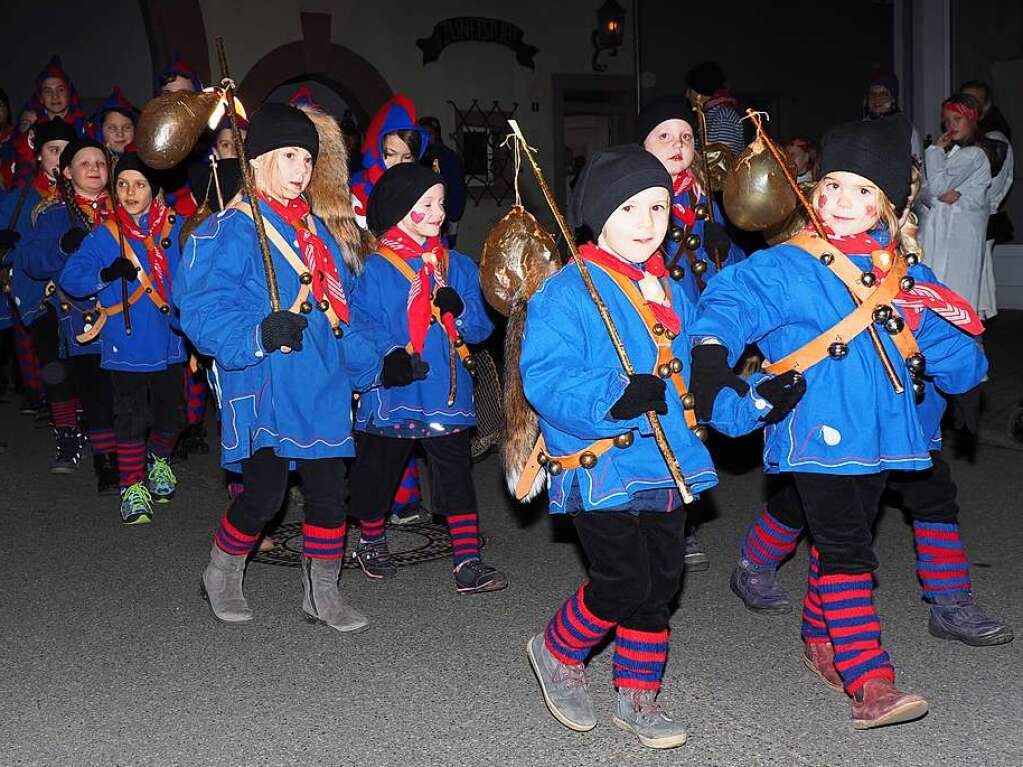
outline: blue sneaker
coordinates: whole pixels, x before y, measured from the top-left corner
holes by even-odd
[[[157,503],[168,503],[175,493],[177,482],[176,477],[170,466],[168,459],[151,456],[151,462],[147,477],[147,485],[153,499]]]
[[[128,525],[135,525],[146,524],[150,522],[153,515],[150,492],[143,483],[139,482],[121,490],[121,500],[120,511],[123,524]]]

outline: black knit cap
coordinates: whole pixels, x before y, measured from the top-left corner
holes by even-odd
[[[95,148],[100,150],[106,158],[106,150],[103,144],[91,138],[85,137],[84,138],[76,135],[64,148],[61,153],[59,161],[59,169],[62,172],[70,166],[76,154],[81,151],[88,148]]]
[[[641,145],[656,126],[667,120],[678,119],[686,121],[696,134],[698,124],[695,114],[687,99],[681,96],[663,96],[647,103],[640,112],[637,119],[637,140]]]
[[[126,152],[117,160],[114,171],[114,176],[115,182],[121,173],[130,170],[137,171],[145,177],[151,188],[153,197],[157,196],[161,190],[158,172],[143,162],[136,152]]]
[[[260,107],[251,120],[246,138],[245,148],[249,159],[253,159],[267,152],[277,149],[291,146],[303,148],[310,152],[315,163],[318,154],[319,146],[319,137],[315,126],[309,117],[302,110],[286,104],[266,103]]]
[[[607,220],[619,205],[638,192],[654,187],[664,187],[671,195],[672,179],[660,161],[653,155],[636,144],[630,144],[611,147],[594,152],[581,172],[575,188],[570,218],[573,227],[587,226],[595,239],[600,234]]]
[[[33,135],[32,142],[34,147],[34,151],[38,154],[46,143],[53,141],[61,140],[71,142],[76,138],[76,134],[72,126],[62,120],[50,120],[37,126],[33,126]]]
[[[725,80],[724,73],[720,65],[712,61],[707,61],[694,66],[686,75],[686,83],[691,89],[704,96],[711,96],[719,89],[724,86]]]
[[[821,176],[834,171],[844,171],[854,173],[868,179],[879,187],[897,209],[903,207],[909,196],[912,168],[911,145],[911,126],[903,115],[892,115],[874,120],[859,120],[835,127],[826,134],[822,142],[820,158]]]
[[[443,177],[430,169],[417,163],[399,163],[386,170],[380,177],[371,191],[367,205],[367,224],[371,232],[378,236],[383,234],[405,217],[422,195],[435,185],[444,183]]]

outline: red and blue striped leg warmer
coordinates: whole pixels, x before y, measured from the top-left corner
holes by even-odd
[[[576,665],[584,663],[590,652],[614,626],[613,622],[605,621],[593,614],[587,607],[584,599],[585,583],[565,603],[548,623],[545,632],[545,645],[555,658],[565,665]]]
[[[467,561],[480,559],[478,515],[474,512],[468,514],[454,515],[447,517],[447,523],[453,546],[453,562],[455,569]]]
[[[232,501],[239,497],[244,491],[244,483],[239,479],[235,481],[229,481],[227,484],[227,490],[229,497]]]
[[[77,414],[79,403],[77,399],[69,400],[51,403],[51,410],[54,426],[58,428],[70,428],[77,427],[78,423]]]
[[[115,452],[118,449],[113,429],[107,429],[103,430],[91,430],[86,433],[94,455],[103,455]]]
[[[923,588],[924,599],[939,594],[948,594],[958,592],[969,593],[972,589],[968,560],[965,553],[959,531],[959,525],[955,523],[936,523],[913,521],[913,529],[917,554],[917,574]]]
[[[887,652],[881,648],[880,637],[881,625],[873,604],[873,577],[871,573],[854,574],[828,574],[819,576],[819,587],[823,613],[835,651],[835,666],[842,678],[846,691],[852,696],[871,678],[882,677],[894,682],[894,670]]]
[[[409,461],[404,471],[398,488],[392,503],[392,513],[399,513],[407,509],[418,507],[421,502],[421,497],[419,481],[418,463],[413,455]]]
[[[254,549],[261,534],[246,534],[237,529],[230,521],[228,517],[229,509],[223,516],[215,534],[215,544],[227,554],[239,556],[246,556]]]
[[[613,683],[615,687],[650,690],[659,690],[667,659],[669,643],[669,633],[667,629],[656,632],[639,631],[618,626],[616,630],[613,663]]]
[[[125,488],[137,483],[143,482],[145,478],[146,458],[146,450],[145,443],[141,440],[117,442],[117,454],[120,479],[120,487]]]
[[[804,597],[802,620],[802,637],[805,642],[825,643],[831,641],[828,634],[819,591],[819,553],[815,546],[810,546],[810,552],[806,593]]]
[[[148,449],[151,454],[157,458],[168,459],[171,457],[178,436],[176,433],[160,432],[151,429],[148,440]]]
[[[304,522],[302,528],[303,534],[303,552],[304,556],[317,559],[334,560],[343,558],[346,546],[347,524],[346,522],[337,528],[327,528],[315,526]]]
[[[207,401],[208,387],[205,372],[200,369],[193,374],[186,364],[185,369],[185,388],[187,411],[187,422],[189,426],[203,423],[205,419]]]
[[[375,543],[383,540],[385,536],[385,519],[382,518],[374,520],[363,520],[361,524],[361,532],[360,541],[366,543]]]
[[[45,391],[42,381],[38,358],[32,345],[30,330],[19,322],[14,322],[14,346],[23,382],[34,405],[39,406],[45,402]]]
[[[795,548],[802,529],[788,527],[773,517],[765,508],[752,523],[742,544],[741,553],[742,557],[760,568],[777,569],[783,559],[789,556]]]

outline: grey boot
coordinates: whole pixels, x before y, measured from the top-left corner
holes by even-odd
[[[539,633],[531,638],[527,644],[527,654],[531,665],[540,685],[544,700],[550,712],[557,720],[570,729],[581,732],[592,730],[597,724],[590,695],[587,686],[583,664],[567,665],[562,663],[547,649],[543,633]]]
[[[668,715],[657,700],[657,691],[637,689],[622,688],[618,691],[615,711],[611,720],[620,728],[636,735],[641,744],[649,748],[662,749],[678,747],[686,742],[687,736],[686,729]]]
[[[345,602],[338,589],[338,581],[342,564],[342,559],[323,559],[304,557],[302,567],[304,591],[303,611],[309,621],[322,623],[342,633],[363,631],[368,625],[367,618]]]
[[[937,594],[929,598],[930,610],[929,631],[934,637],[960,641],[971,646],[992,646],[1013,642],[1014,634],[1012,628],[1003,622],[987,614],[978,607],[969,592],[955,592],[951,594]]]
[[[218,620],[228,623],[239,623],[251,621],[253,614],[244,597],[242,587],[246,559],[246,555],[232,555],[225,552],[214,543],[211,550],[210,561],[201,578],[200,589],[201,596],[208,601],[211,611]]]

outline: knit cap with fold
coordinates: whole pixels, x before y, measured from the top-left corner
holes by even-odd
[[[581,172],[577,182],[570,212],[571,223],[574,227],[587,226],[595,238],[600,234],[606,221],[618,207],[636,193],[652,187],[662,187],[672,194],[672,179],[660,161],[641,147],[635,144],[608,147],[594,152]]]
[[[154,197],[159,194],[161,188],[158,172],[143,162],[136,152],[125,152],[117,161],[115,166],[114,173],[115,181],[123,173],[130,170],[139,172],[148,182]]]
[[[653,130],[663,122],[673,119],[680,119],[688,123],[695,133],[698,128],[698,122],[692,108],[687,99],[682,96],[663,96],[652,100],[643,107],[637,118],[637,140],[641,145]]]
[[[106,155],[105,147],[99,142],[91,138],[76,136],[64,148],[61,153],[59,161],[59,168],[61,172],[70,167],[75,156],[81,151],[88,148],[94,148],[98,149]]]
[[[820,158],[820,169],[822,177],[831,172],[850,172],[866,178],[878,186],[896,208],[901,208],[909,197],[912,168],[911,143],[911,125],[905,117],[897,114],[869,121],[859,120],[843,124],[830,130],[823,139]]]
[[[315,162],[318,154],[319,146],[319,136],[315,126],[309,117],[301,110],[285,104],[265,103],[256,113],[251,120],[246,138],[245,149],[250,160],[273,150],[288,147],[298,147],[308,150]]]
[[[426,192],[435,185],[444,183],[442,176],[417,163],[399,163],[386,170],[374,186],[367,204],[367,223],[370,231],[380,237],[403,219]]]

